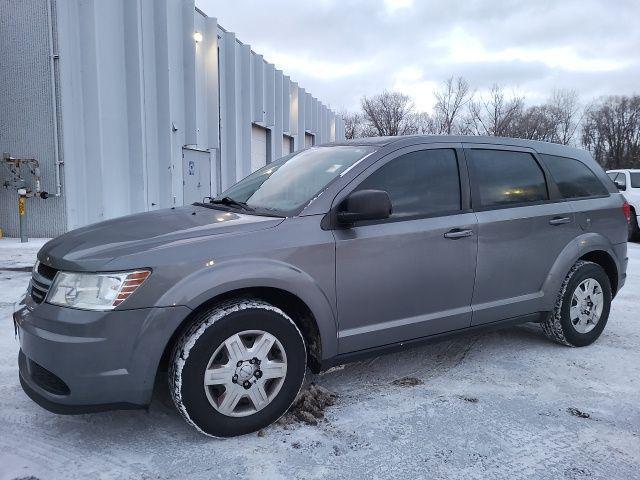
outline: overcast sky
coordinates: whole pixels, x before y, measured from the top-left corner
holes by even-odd
[[[640,0],[514,0],[506,1],[444,0],[195,0],[198,6],[246,43],[325,103],[336,109],[356,109],[362,96],[378,93],[385,89],[401,91],[412,96],[418,109],[427,111],[432,107],[434,87],[451,75],[461,75],[469,80],[473,88],[481,92],[496,83],[526,96],[529,103],[543,101],[554,88],[574,88],[585,102],[600,95],[640,93]]]

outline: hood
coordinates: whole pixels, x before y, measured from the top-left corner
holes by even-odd
[[[282,218],[249,215],[197,206],[187,206],[171,209],[164,209],[127,216],[94,224],[69,232],[46,243],[38,254],[38,260],[60,270],[97,271],[103,269],[114,259],[147,251],[179,241],[183,243],[217,235],[251,232],[273,227],[282,222]]]

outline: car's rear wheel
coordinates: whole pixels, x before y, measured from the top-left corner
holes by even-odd
[[[187,422],[203,433],[219,437],[236,436],[256,431],[274,422],[287,411],[301,388],[306,370],[306,352],[303,337],[293,321],[281,310],[261,300],[242,299],[220,305],[203,312],[179,339],[173,352],[169,378],[172,397],[176,406]]]
[[[608,320],[612,296],[610,281],[606,273],[601,266],[595,263],[581,260],[574,265],[565,279],[557,298],[554,310],[542,324],[543,330],[548,338],[565,345],[578,347],[590,345],[599,337],[605,327]]]

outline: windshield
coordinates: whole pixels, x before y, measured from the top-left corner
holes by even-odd
[[[312,199],[325,189],[331,182],[360,160],[373,151],[373,147],[357,146],[331,146],[329,147],[315,147],[289,155],[267,165],[248,176],[231,187],[215,198],[214,202],[226,199],[244,203],[258,211],[265,210],[285,216],[295,214]]]

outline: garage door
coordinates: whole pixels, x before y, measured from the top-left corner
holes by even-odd
[[[282,154],[284,156],[288,154],[293,152],[293,138],[287,135],[283,135]]]
[[[266,165],[268,157],[267,154],[268,147],[267,136],[267,129],[264,128],[257,125],[252,125],[251,144],[251,170],[252,172]]]
[[[314,140],[314,136],[313,134],[305,133],[305,148],[307,148],[313,146],[315,142]]]

